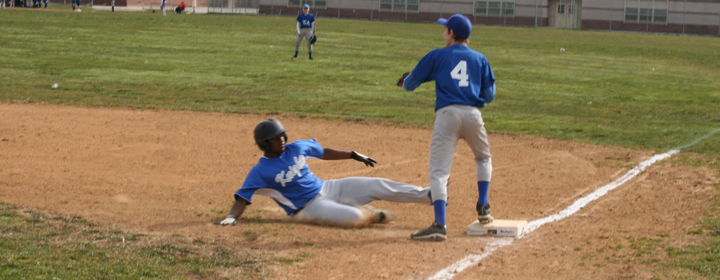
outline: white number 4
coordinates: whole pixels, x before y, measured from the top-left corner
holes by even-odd
[[[465,87],[469,86],[469,76],[467,73],[467,63],[465,60],[461,60],[457,65],[451,72],[451,76],[453,80],[454,79],[459,80],[459,87]]]

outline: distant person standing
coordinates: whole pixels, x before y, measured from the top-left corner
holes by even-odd
[[[295,49],[295,53],[292,59],[297,59],[301,41],[302,41],[303,37],[307,40],[308,49],[309,53],[309,59],[313,59],[312,52],[313,54],[313,45],[310,41],[311,36],[315,35],[315,19],[313,14],[309,13],[310,9],[310,5],[306,4],[303,7],[303,13],[297,17],[297,37]]]
[[[48,5],[48,0],[44,0],[44,8],[47,9]]]
[[[161,5],[161,9],[164,17],[165,15],[166,17],[165,5],[166,7],[166,0],[162,0]]]
[[[175,12],[176,10],[176,14],[180,14],[185,10],[186,6],[187,5],[183,2],[182,2],[176,7]]]
[[[114,0],[111,2],[112,8],[111,7],[113,13],[115,10],[115,0]]]
[[[72,9],[75,10],[77,6],[78,9],[80,6],[81,0],[72,0]]]

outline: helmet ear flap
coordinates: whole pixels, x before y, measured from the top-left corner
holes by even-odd
[[[269,140],[265,140],[264,142],[258,143],[258,145],[261,150],[266,152],[271,150],[272,149],[272,145]],[[287,140],[288,138],[285,132],[284,131],[281,135],[283,136],[285,142],[287,143]]]
[[[257,143],[258,147],[263,151],[269,151],[271,147],[271,144],[267,140],[260,143]]]

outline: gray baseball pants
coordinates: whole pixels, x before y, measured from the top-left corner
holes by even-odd
[[[297,37],[295,49],[296,52],[299,52],[300,44],[304,36],[305,40],[306,39],[308,47],[309,52],[313,52],[313,46],[310,42],[310,38],[312,35],[312,28],[300,28],[300,33],[301,35]]]
[[[319,194],[311,200],[293,218],[306,222],[311,222],[341,226],[358,226],[368,224],[373,217],[361,206],[376,200],[382,200],[394,202],[431,204],[429,196],[430,187],[424,188],[383,178],[359,177],[350,177],[346,178],[325,181]]]
[[[488,138],[480,110],[476,107],[465,105],[451,105],[439,109],[436,113],[436,118],[432,135],[429,165],[429,176],[433,202],[437,200],[447,201],[448,194],[447,183],[450,174],[456,148],[459,139],[464,139],[472,150],[477,166],[477,181],[485,181],[490,182],[492,174],[492,164]]]

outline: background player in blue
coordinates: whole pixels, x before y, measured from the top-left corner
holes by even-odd
[[[72,9],[75,10],[77,6],[78,9],[80,6],[81,0],[72,0]]]
[[[165,15],[166,17],[165,5],[166,7],[166,0],[162,0],[161,5],[161,9],[164,17]]]
[[[315,19],[313,14],[309,13],[310,7],[307,3],[303,7],[302,14],[298,15],[296,27],[297,31],[297,38],[295,48],[295,53],[292,59],[297,59],[300,45],[304,36],[305,40],[306,39],[308,47],[309,55],[309,59],[313,59],[312,55],[313,51],[313,45],[310,41],[311,36],[315,34]]]
[[[374,167],[375,160],[359,153],[321,147],[315,139],[300,140],[287,144],[286,130],[278,120],[270,119],[258,124],[254,131],[255,141],[264,154],[248,174],[241,188],[234,194],[235,202],[228,217],[215,225],[235,225],[248,204],[252,203],[254,195],[264,195],[273,198],[293,219],[303,222],[318,223],[339,226],[363,226],[373,223],[380,223],[392,220],[394,216],[389,210],[377,210],[365,204],[378,200],[398,202],[430,204],[429,187],[423,188],[382,178],[354,177],[332,180],[320,180],[310,170],[306,161],[312,159],[334,160],[353,159]]]
[[[479,108],[495,99],[495,78],[486,57],[482,54],[469,48],[467,44],[472,28],[471,20],[460,14],[456,14],[447,19],[442,18],[437,21],[445,26],[444,32],[445,48],[435,49],[422,58],[415,68],[397,83],[410,92],[425,82],[436,81],[436,119],[432,135],[429,165],[429,175],[435,212],[435,221],[429,228],[415,232],[410,237],[414,239],[439,241],[446,240],[447,230],[446,223],[447,185],[458,139],[464,139],[472,149],[477,165],[477,184],[479,195],[476,207],[479,222],[484,224],[492,222],[493,218],[488,201],[489,184],[492,172],[491,157],[487,135]]]

